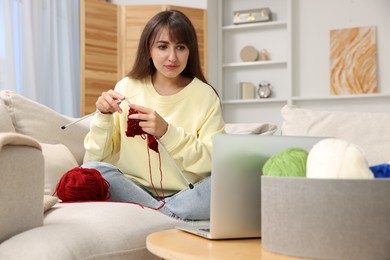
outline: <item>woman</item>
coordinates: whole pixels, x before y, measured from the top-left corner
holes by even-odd
[[[224,132],[224,122],[222,117],[220,100],[216,92],[206,81],[201,70],[196,32],[189,19],[180,11],[170,10],[158,13],[147,24],[142,32],[133,68],[125,78],[118,82],[114,90],[106,91],[97,99],[96,106],[99,111],[92,120],[90,130],[85,139],[85,146],[89,159],[97,162],[90,162],[83,165],[84,168],[96,168],[110,184],[111,200],[131,202],[154,209],[173,217],[196,220],[209,218],[210,180],[212,139],[214,134]],[[142,135],[131,133],[138,125]],[[152,150],[151,143],[158,146]]]

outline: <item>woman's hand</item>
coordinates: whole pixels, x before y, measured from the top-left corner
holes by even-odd
[[[121,101],[125,99],[125,96],[113,90],[110,90],[106,92],[103,92],[96,102],[96,107],[101,113],[106,114],[111,114],[115,112],[123,113],[122,112],[122,110],[119,105]]]
[[[142,129],[145,132],[158,138],[162,137],[167,131],[168,127],[168,123],[155,111],[151,109],[144,107],[138,105],[130,104],[130,108],[137,110],[140,113],[128,115],[130,119],[136,119],[140,120],[139,125]]]

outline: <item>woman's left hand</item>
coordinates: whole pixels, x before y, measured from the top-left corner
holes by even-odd
[[[130,119],[133,119],[140,120],[139,125],[142,129],[145,132],[158,138],[162,137],[167,131],[168,129],[168,123],[155,111],[151,109],[141,106],[133,104],[129,104],[130,108],[137,110],[140,113],[128,115]]]

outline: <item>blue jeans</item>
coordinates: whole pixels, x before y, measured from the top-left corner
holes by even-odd
[[[171,196],[165,198],[165,203],[154,196],[140,184],[126,176],[116,167],[110,164],[102,162],[88,162],[80,166],[84,168],[93,168],[100,172],[104,178],[111,184],[109,190],[111,193],[110,201],[130,202],[154,209],[168,216],[185,220],[208,220],[210,217],[210,176],[195,184],[193,189],[187,188],[176,193]]]

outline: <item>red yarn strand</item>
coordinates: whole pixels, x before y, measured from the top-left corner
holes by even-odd
[[[154,192],[157,198],[162,201],[162,205],[155,210],[161,209],[165,204],[165,197],[162,183],[163,179],[162,165],[160,152],[159,152],[157,139],[152,135],[145,133],[139,125],[140,120],[128,118],[127,122],[126,137],[134,137],[139,134],[143,139],[147,139],[147,146],[146,148],[148,155],[149,178]],[[150,153],[149,149],[154,150],[158,155],[159,160],[160,182],[160,190],[163,195],[160,195],[155,186],[153,180],[153,176],[151,166]],[[129,108],[129,115],[134,114],[141,113],[135,109]]]
[[[164,205],[165,203],[165,197],[162,185],[162,178],[163,174],[162,173],[161,162],[161,158],[160,153],[158,153],[159,159],[160,180],[160,191],[162,192],[162,196],[160,195],[155,186],[153,180],[152,172],[151,168],[150,153],[148,147],[147,149],[149,161],[148,159],[149,173],[149,175],[152,187],[154,191],[157,198],[163,202]]]

